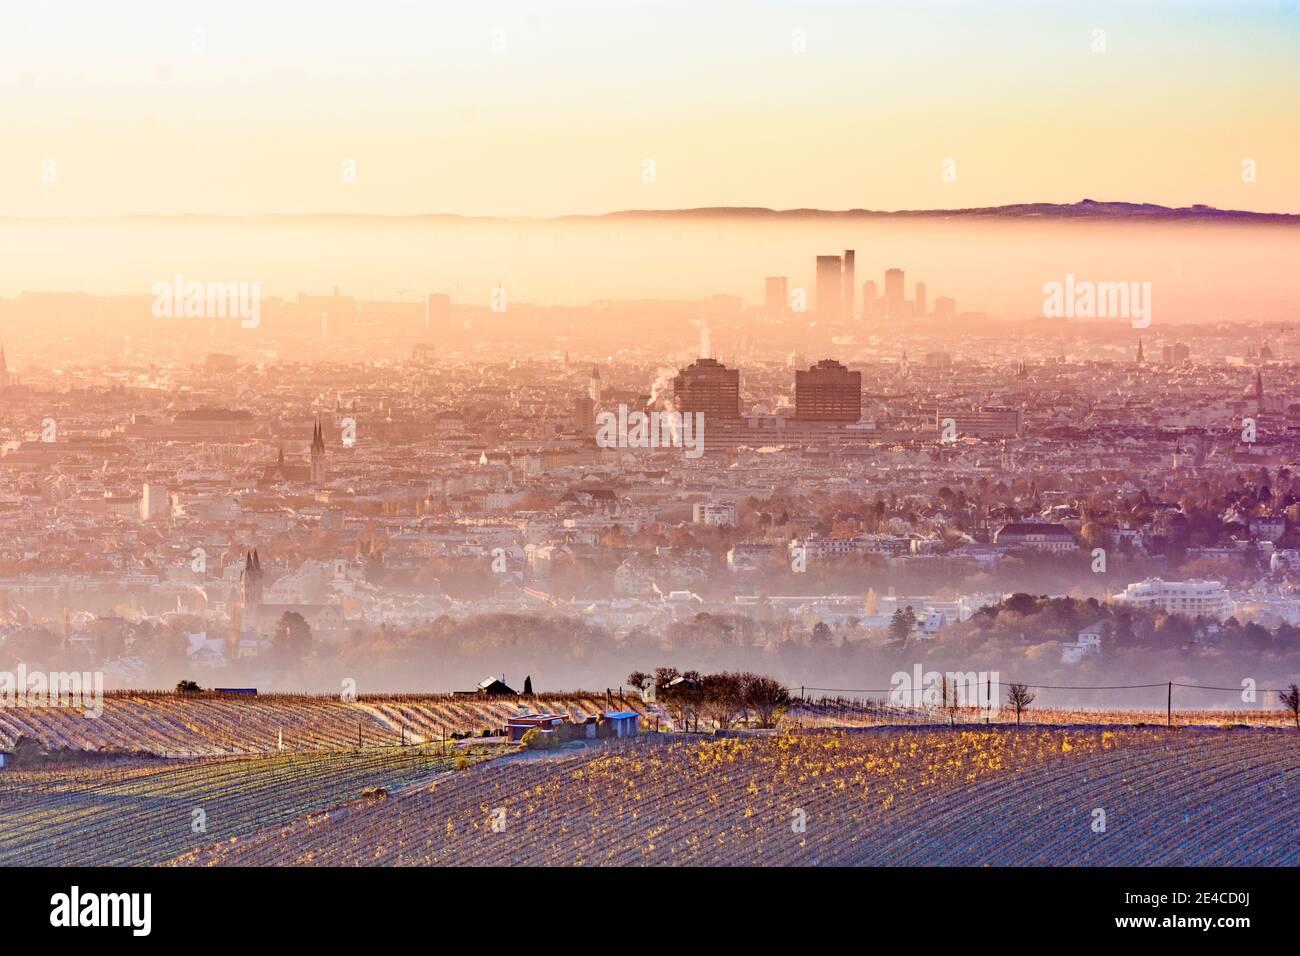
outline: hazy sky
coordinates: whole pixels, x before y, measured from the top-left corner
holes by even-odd
[[[715,2],[536,2],[180,0],[2,0],[0,15],[0,216],[107,216],[132,213],[421,212],[533,216],[704,205],[925,208],[1096,198],[1300,212],[1300,10],[1294,2],[1154,3]],[[1258,182],[1242,182],[1242,160],[1256,160]],[[943,160],[955,160],[956,182],[941,181]],[[645,160],[654,160],[654,182],[644,182]],[[355,161],[355,182],[345,181],[345,161]]]

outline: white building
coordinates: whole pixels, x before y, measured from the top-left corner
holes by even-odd
[[[145,521],[151,521],[169,514],[171,504],[170,495],[167,489],[156,484],[146,483],[142,487],[142,492],[139,505],[139,517]]]
[[[1079,632],[1075,641],[1063,644],[1062,648],[1061,663],[1070,665],[1077,664],[1085,657],[1092,655],[1100,655],[1103,624],[1099,622]]]
[[[1230,603],[1227,592],[1222,582],[1197,579],[1167,582],[1157,577],[1128,585],[1125,590],[1112,598],[1117,603],[1162,610],[1167,613],[1191,616],[1204,615],[1221,619],[1229,613]]]
[[[701,502],[693,504],[693,523],[709,526],[728,526],[733,527],[737,525],[737,511],[735,502]]]

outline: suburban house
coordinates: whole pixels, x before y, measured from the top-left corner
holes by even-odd
[[[1063,664],[1078,664],[1086,655],[1100,655],[1102,630],[1104,626],[1102,622],[1098,622],[1078,632],[1075,642],[1067,642],[1062,645],[1062,651],[1061,660]]]

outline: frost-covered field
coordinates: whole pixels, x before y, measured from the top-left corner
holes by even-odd
[[[1273,730],[1035,727],[799,731],[738,738],[652,737],[539,761],[488,763],[414,787],[383,802],[351,805],[185,854],[175,862],[187,864],[392,864],[731,865],[1236,864],[1293,865],[1300,862],[1300,733]]]
[[[135,761],[106,766],[0,771],[0,866],[67,865],[144,865],[162,862],[190,849],[233,838],[360,798],[367,787],[398,788],[425,781],[453,767],[453,754],[436,747],[395,747],[358,752],[306,753],[177,761]],[[464,762],[476,760],[503,747],[481,744],[457,749]]]
[[[607,707],[604,694],[557,694],[525,698],[487,698],[449,694],[373,696],[351,701],[323,695],[262,695],[258,696],[119,692],[105,696],[102,716],[92,719],[69,707],[0,708],[0,749],[12,749],[21,742],[43,749],[170,756],[213,756],[307,750],[335,750],[394,745],[440,739],[443,732],[479,735],[484,729],[497,729],[521,709],[538,709],[579,718],[599,713]],[[642,703],[612,698],[614,709],[644,710]]]

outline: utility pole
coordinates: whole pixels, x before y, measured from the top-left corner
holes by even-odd
[[[1172,680],[1168,683],[1167,706],[1167,726],[1172,727]]]

